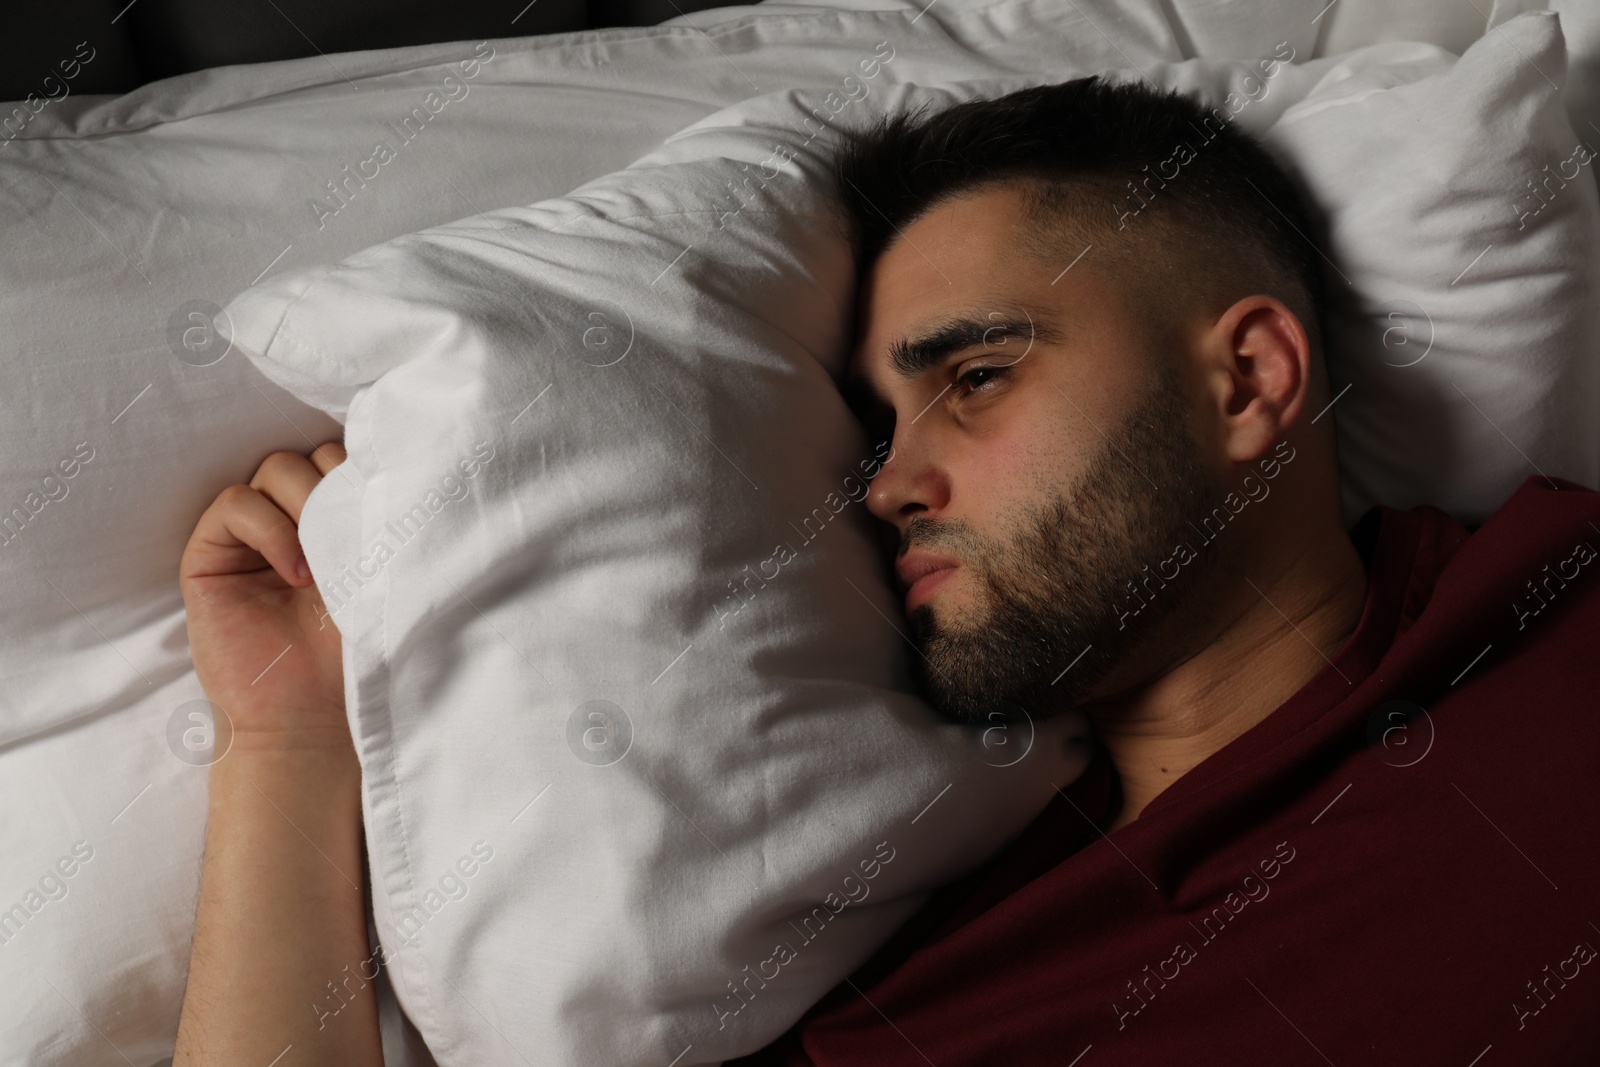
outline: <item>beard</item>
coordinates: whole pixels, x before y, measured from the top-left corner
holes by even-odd
[[[1217,565],[1219,552],[1206,545],[1199,524],[1223,494],[1216,476],[1199,462],[1200,450],[1189,431],[1189,401],[1173,375],[1158,370],[1133,410],[1103,441],[1081,477],[1066,492],[1054,491],[1028,510],[1010,539],[983,538],[960,520],[912,519],[900,549],[923,548],[956,557],[971,589],[971,608],[945,608],[943,619],[936,611],[937,595],[907,615],[920,656],[914,663],[918,679],[936,710],[957,721],[981,725],[995,714],[1015,716],[1014,704],[1036,719],[1048,718],[1082,702],[1137,652],[1159,625],[1191,601]]]

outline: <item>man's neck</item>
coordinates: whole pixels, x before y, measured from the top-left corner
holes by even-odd
[[[1120,777],[1124,801],[1110,830],[1132,823],[1152,800],[1187,772],[1270,715],[1331,663],[1353,634],[1365,604],[1366,572],[1360,556],[1343,532],[1320,549],[1309,549],[1298,557],[1245,570],[1243,577],[1221,577],[1215,595],[1226,603],[1198,650],[1137,692],[1084,706]]]

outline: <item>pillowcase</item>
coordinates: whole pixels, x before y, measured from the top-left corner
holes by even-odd
[[[1584,0],[1548,0],[1548,8],[1559,15],[1567,47],[1568,60],[1563,96],[1573,129],[1589,144],[1600,147],[1600,6]],[[1596,176],[1590,167],[1590,181],[1597,181]]]
[[[1589,162],[1596,139],[1574,134],[1563,105],[1564,43],[1557,15],[1539,10],[1512,18],[1455,58],[1432,46],[1404,43],[1365,48],[1333,66],[1308,97],[1288,109],[1272,130],[1267,144],[1298,171],[1327,220],[1321,251],[1337,265],[1326,272],[1332,296],[1328,345],[1347,526],[1376,503],[1404,509],[1429,502],[1471,527],[1482,523],[1529,474],[1563,477],[1591,487],[1600,481],[1600,304],[1600,201]],[[1427,77],[1397,79],[1382,50],[1411,51]]]
[[[1484,35],[1490,15],[1504,4],[1505,0],[1456,4],[1447,0],[1342,0],[1323,11],[1324,0],[1305,16],[1308,20],[1322,11],[1316,55],[1339,56],[1380,42],[1416,41],[1434,44],[1460,56]],[[1538,7],[1544,7],[1544,0],[1535,0]]]

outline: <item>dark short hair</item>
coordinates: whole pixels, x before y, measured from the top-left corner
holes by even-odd
[[[1025,252],[1062,269],[1092,242],[1099,264],[1110,263],[1135,290],[1134,297],[1165,308],[1177,294],[1222,308],[1245,296],[1261,291],[1280,299],[1301,319],[1312,353],[1311,401],[1327,402],[1323,346],[1326,298],[1321,254],[1312,242],[1320,232],[1294,177],[1255,139],[1237,127],[1224,107],[1209,108],[1175,90],[1159,91],[1136,81],[1115,81],[1096,75],[953,105],[929,115],[927,106],[885,115],[867,126],[844,130],[832,167],[843,216],[856,241],[857,265],[864,273],[900,232],[937,203],[999,183],[1021,183],[1028,218],[1040,224],[1024,237]]]

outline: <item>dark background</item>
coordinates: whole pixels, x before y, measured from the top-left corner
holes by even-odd
[[[653,25],[682,13],[749,0],[533,0],[435,0],[132,0],[47,0],[29,7],[26,19],[12,18],[0,33],[0,101],[19,101],[31,93],[46,95],[45,77],[61,77],[60,61],[72,59],[82,41],[95,51],[68,84],[71,93],[123,93],[150,81],[211,67],[416,44],[501,38],[627,25]]]

